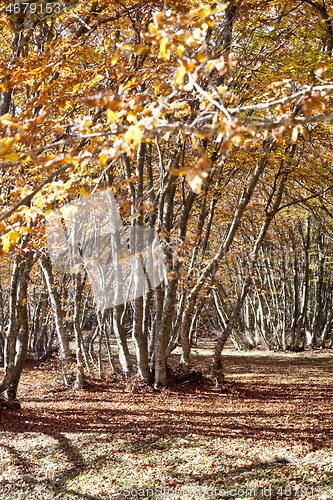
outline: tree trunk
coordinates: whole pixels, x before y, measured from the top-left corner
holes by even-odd
[[[287,165],[281,176],[281,172],[283,163],[275,177],[275,181],[274,186],[276,186],[276,182],[280,174],[281,178],[279,185],[276,192],[276,197],[273,206],[269,212],[267,206],[265,211],[266,216],[262,225],[260,231],[253,248],[248,273],[238,297],[237,301],[234,307],[227,325],[216,346],[212,362],[212,370],[216,383],[216,387],[220,388],[225,383],[224,375],[221,369],[221,352],[238,318],[241,309],[243,305],[252,281],[252,277],[258,257],[258,254],[268,230],[269,227],[280,206],[286,180],[290,171],[290,166],[296,149],[296,145],[293,145],[290,149],[288,165]],[[270,202],[277,187],[273,187],[271,195],[269,197],[269,202]]]
[[[80,322],[82,291],[81,274],[75,274],[74,281],[75,290],[74,295],[74,329],[76,345],[76,376],[74,388],[78,390],[82,389],[84,384],[84,366],[83,351],[82,334]]]
[[[168,384],[166,356],[166,350],[170,336],[174,306],[176,301],[176,286],[178,282],[179,276],[178,274],[180,266],[179,261],[174,264],[173,270],[170,274],[170,278],[165,295],[163,311],[160,330],[158,332],[156,337],[155,352],[155,386],[156,388],[161,386],[166,387]]]
[[[114,330],[118,348],[118,353],[119,359],[122,369],[124,375],[127,376],[133,371],[133,367],[128,348],[126,336],[126,331],[124,325],[124,305],[120,304],[113,308],[113,328]]]
[[[70,354],[68,338],[63,323],[63,314],[60,299],[55,284],[51,265],[46,257],[42,256],[40,259],[41,268],[43,272],[48,290],[51,304],[54,316],[55,324],[59,342],[62,365],[63,384],[67,387],[70,383],[70,376],[69,372],[70,366]]]
[[[27,251],[25,262],[22,262],[21,256],[16,256],[13,271],[11,285],[11,291],[10,308],[11,312],[10,319],[9,331],[5,349],[5,367],[4,365],[5,376],[0,392],[4,392],[5,398],[10,401],[16,401],[18,383],[21,375],[27,354],[29,333],[28,329],[27,306],[27,284],[29,276],[33,263],[33,251]]]

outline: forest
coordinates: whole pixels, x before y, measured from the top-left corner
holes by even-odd
[[[330,164],[331,129],[330,96],[333,89],[330,78],[333,37],[330,6],[313,2],[229,2],[192,6],[180,1],[161,5],[150,1],[124,7],[121,2],[51,5],[28,3],[5,3],[2,16],[1,105],[1,263],[0,354],[5,366],[1,392],[14,401],[27,352],[34,352],[38,364],[58,348],[62,359],[63,382],[81,387],[85,375],[101,374],[104,360],[114,369],[115,357],[124,376],[137,370],[143,382],[167,386],[167,359],[179,344],[182,351],[178,380],[187,380],[191,364],[191,346],[203,329],[219,333],[211,366],[217,384],[223,385],[220,355],[229,336],[237,349],[254,348],[260,341],[267,349],[300,350],[306,346],[332,347],[332,259],[331,206],[332,170]],[[148,293],[106,309],[97,309],[92,290],[92,272],[84,272],[88,254],[76,265],[53,269],[46,238],[46,221],[56,213],[60,228],[68,202],[112,188],[123,227],[148,227],[158,232],[164,268],[163,281]],[[131,332],[136,352],[135,369],[129,356],[127,337]],[[110,350],[110,337],[116,338],[118,354]],[[76,245],[84,245],[82,229]],[[92,220],[80,221],[81,226],[92,224]]]
[[[329,357],[333,344],[333,169],[332,164],[333,6],[329,0],[205,0],[204,4],[185,0],[76,0],[2,0],[0,8],[0,406],[20,414],[20,383],[26,366],[49,367],[56,372],[62,390],[77,391],[106,380],[107,373],[122,384],[139,384],[140,390],[161,391],[203,379],[222,394],[227,384],[224,352],[231,349],[239,356],[259,351],[296,360],[323,352]],[[193,352],[205,341],[209,344],[205,372]]]

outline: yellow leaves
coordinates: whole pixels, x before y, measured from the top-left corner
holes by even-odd
[[[128,113],[126,119],[127,117],[128,122],[133,123],[137,123],[137,120],[138,122],[136,115],[132,112],[130,112]]]
[[[12,122],[12,117],[8,114],[7,114],[0,117],[0,123],[6,126],[17,126],[17,123],[13,121]]]
[[[291,140],[292,142],[296,142],[298,138],[299,133],[300,134],[304,136],[306,135],[306,131],[305,130],[301,125],[298,125],[292,128],[291,136]]]
[[[5,154],[4,157],[9,160],[13,162],[15,162],[19,160],[19,155],[16,153],[8,153],[10,154]]]
[[[5,230],[6,227],[3,221],[1,221],[0,224],[0,232]]]
[[[178,176],[186,174],[186,179],[193,192],[197,194],[201,192],[202,181],[208,176],[208,171],[210,170],[211,164],[210,160],[205,150],[203,148],[200,152],[200,156],[197,162],[193,167],[176,170],[172,168],[168,168],[168,170],[172,175],[176,175]],[[192,136],[192,145],[195,139]]]
[[[99,158],[99,162],[102,167],[102,168],[106,168],[106,167],[108,164],[108,157],[104,152]]]
[[[220,58],[213,61],[216,70],[223,74],[225,74],[233,70],[237,64],[238,61],[231,55],[230,54],[226,54],[226,55],[220,57]]]
[[[187,181],[191,187],[192,191],[198,194],[201,192],[202,181],[208,176],[208,171],[211,167],[211,163],[206,151],[203,148],[200,152],[200,156],[195,167],[189,170],[186,176]]]
[[[129,51],[133,50],[133,47],[131,45],[127,44],[123,44],[122,46],[121,44],[121,49],[126,50],[131,50]]]
[[[186,74],[186,69],[183,65],[179,67],[175,75],[175,85],[183,85],[184,81],[184,78]]]
[[[191,137],[192,146],[194,150],[197,150],[199,146],[198,138],[197,138],[193,133]]]
[[[197,59],[199,63],[206,62],[208,58],[206,54],[202,53],[198,53],[197,55]]]
[[[4,139],[0,140],[0,156],[3,156],[11,161],[16,161],[20,158],[19,157],[16,153],[11,152],[12,146],[19,140],[20,136],[16,135],[15,137],[9,138]]]
[[[2,244],[3,250],[6,254],[8,252],[11,245],[13,244],[17,244],[20,239],[20,235],[18,231],[15,229],[12,230],[4,236],[2,238]]]
[[[45,219],[48,220],[50,219],[53,213],[53,210],[51,209],[47,209],[45,212]]]
[[[291,138],[292,142],[296,142],[298,137],[298,131],[297,127],[294,127],[292,131],[292,133]]]
[[[202,180],[208,176],[208,172],[198,171],[195,169],[193,169],[187,173],[186,177],[187,181],[191,188],[194,193],[199,194],[200,194],[201,190]]]
[[[185,46],[181,44],[177,47],[177,53],[179,57],[181,57],[185,49]]]
[[[105,76],[100,74],[97,74],[93,81],[94,82],[98,82],[105,79]]]
[[[80,83],[76,85],[75,85],[72,90],[72,95],[76,93],[78,89],[79,90],[81,88],[81,84]]]
[[[135,53],[138,57],[140,55],[147,50],[146,47],[145,47],[141,45],[140,45],[135,49]]]
[[[135,144],[139,144],[141,141],[143,134],[142,130],[138,126],[134,125],[131,125],[128,129],[124,135],[124,140],[128,145],[132,145],[133,141],[134,143]]]
[[[232,143],[238,146],[242,146],[244,142],[244,137],[239,133],[235,133],[230,139]]]
[[[90,193],[86,188],[82,187],[81,189],[80,187],[80,193],[82,197],[84,197],[90,195]]]
[[[79,263],[74,266],[73,267],[70,272],[72,273],[70,274],[78,274],[83,272],[84,271],[84,267],[83,263]]]
[[[112,109],[108,109],[107,112],[107,119],[109,123],[111,123],[115,121],[117,119],[118,113],[113,111]]]
[[[197,62],[193,59],[190,59],[188,58],[182,61],[184,66],[185,67],[187,72],[193,73],[195,70],[197,66]]]
[[[47,171],[53,170],[56,167],[67,164],[71,164],[73,162],[73,158],[70,156],[65,156],[64,154],[60,154],[54,157],[50,156],[49,156],[45,158],[41,158],[41,159],[43,163],[46,159],[45,167]]]
[[[156,20],[158,27],[162,27],[163,24],[164,14],[163,12],[158,12],[156,15]]]
[[[167,38],[163,37],[160,42],[160,52],[161,56],[164,60],[168,60],[170,56],[170,50],[167,50],[168,40]]]
[[[118,48],[114,53],[111,60],[111,65],[113,66],[118,62],[120,55],[120,51]]]
[[[2,245],[3,251],[7,253],[11,245],[10,239],[7,235],[2,238]]]

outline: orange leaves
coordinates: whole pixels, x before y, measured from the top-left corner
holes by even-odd
[[[135,145],[139,144],[142,138],[143,134],[142,130],[136,125],[131,125],[128,129],[126,133],[124,135],[124,141],[129,145],[133,145],[133,142]]]
[[[117,64],[120,58],[121,53],[122,49],[123,51],[125,50],[129,52],[129,54],[134,54],[138,56],[142,54],[149,49],[146,47],[142,45],[137,45],[123,44],[117,46],[119,47],[115,50],[111,59],[111,65],[114,66]]]
[[[114,66],[118,61],[120,56],[120,52],[118,48],[114,53],[111,60],[111,65]]]
[[[189,11],[185,17],[183,14],[176,14],[170,9],[164,12],[158,12],[154,17],[154,24],[149,25],[149,32],[145,34],[146,41],[154,45],[159,46],[159,50],[161,58],[166,61],[171,57],[171,51],[177,52],[179,58],[182,58],[183,52],[187,52],[184,47],[198,47],[204,43],[207,31],[214,23],[214,14],[223,7],[212,9],[210,5],[205,4]]]
[[[323,111],[328,107],[330,95],[327,91],[318,91],[312,90],[308,95],[304,96],[301,100],[302,107],[306,114],[316,110]]]
[[[191,188],[194,193],[199,194],[200,194],[201,190],[202,181],[208,176],[208,173],[204,171],[199,168],[194,168],[192,169],[191,169],[187,172],[186,177],[187,181]]]
[[[160,42],[160,52],[161,56],[164,60],[168,60],[170,56],[170,50],[167,50],[168,43],[168,39],[165,37],[163,37]]]
[[[221,56],[220,58],[216,60],[215,65],[216,70],[223,74],[229,73],[230,72],[236,67],[237,63],[237,59],[234,58],[231,54],[227,53],[226,54]]]
[[[8,233],[2,237],[2,242],[1,240],[3,250],[6,254],[8,252],[12,244],[17,244],[20,239],[20,235],[19,233],[15,228]]]
[[[82,187],[81,189],[80,187],[80,193],[82,197],[88,196],[90,194],[89,190],[85,189],[87,188]]]
[[[182,65],[176,72],[175,77],[175,85],[182,85],[184,82],[184,78],[186,74],[186,70],[185,66]]]
[[[16,135],[15,137],[8,138],[0,140],[0,156],[2,156],[7,159],[14,162],[18,160],[20,156],[16,153],[11,151],[15,143],[19,140],[20,136]]]
[[[314,73],[317,78],[320,79],[323,73],[328,69],[328,65],[325,63],[321,63],[315,71]]]
[[[208,172],[211,167],[211,163],[209,159],[206,151],[202,149],[200,153],[200,157],[196,164],[194,168],[191,169],[187,172],[186,177],[188,183],[193,191],[197,194],[201,193],[201,189],[202,181],[208,176]]]
[[[203,180],[208,177],[208,172],[211,167],[211,163],[206,151],[203,148],[200,152],[200,156],[197,162],[193,167],[185,168],[178,170],[171,168],[167,170],[173,175],[179,176],[180,175],[186,175],[186,179],[193,192],[197,194],[201,193],[201,188]]]

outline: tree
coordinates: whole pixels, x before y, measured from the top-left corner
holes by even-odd
[[[223,345],[253,298],[248,294],[253,288],[262,311],[259,321],[263,333],[268,327],[264,321],[267,299],[258,288],[261,277],[257,266],[267,244],[272,225],[291,206],[326,203],[332,176],[326,159],[331,150],[326,138],[332,123],[330,70],[331,46],[331,8],[324,2],[264,2],[253,0],[214,2],[193,6],[188,2],[130,2],[125,5],[116,1],[77,3],[46,13],[46,4],[37,1],[39,12],[19,12],[18,17],[7,11],[2,17],[3,43],[1,125],[1,210],[2,253],[18,254],[18,245],[23,245],[20,253],[39,255],[63,358],[64,382],[68,381],[69,353],[62,311],[75,295],[76,307],[68,306],[74,318],[78,372],[77,385],[81,386],[83,360],[88,372],[95,361],[93,350],[98,341],[97,365],[100,374],[103,341],[108,351],[109,332],[115,332],[122,371],[127,374],[132,370],[126,339],[126,321],[130,321],[140,378],[164,387],[168,382],[167,357],[180,342],[182,353],[179,381],[188,379],[190,367],[191,333],[195,327],[195,310],[217,283],[224,281],[226,259],[235,257],[246,227],[250,227],[247,242],[248,259],[246,272],[239,275],[237,298],[222,314],[225,327],[217,345],[213,364],[218,385],[218,361]],[[69,202],[112,186],[124,225],[131,227],[147,226],[156,229],[163,246],[166,281],[146,295],[98,316],[90,294],[87,308],[80,306],[80,296],[88,291],[80,286],[80,277],[67,297],[59,294],[45,250],[45,221],[52,211],[61,215]],[[304,245],[304,266],[302,301],[295,292],[294,348],[299,345],[306,320],[309,297],[309,242]],[[86,339],[80,322],[90,324],[93,331]],[[221,309],[221,299],[215,291],[215,305]],[[319,152],[307,158],[314,144]],[[272,293],[273,278],[268,282]]]

